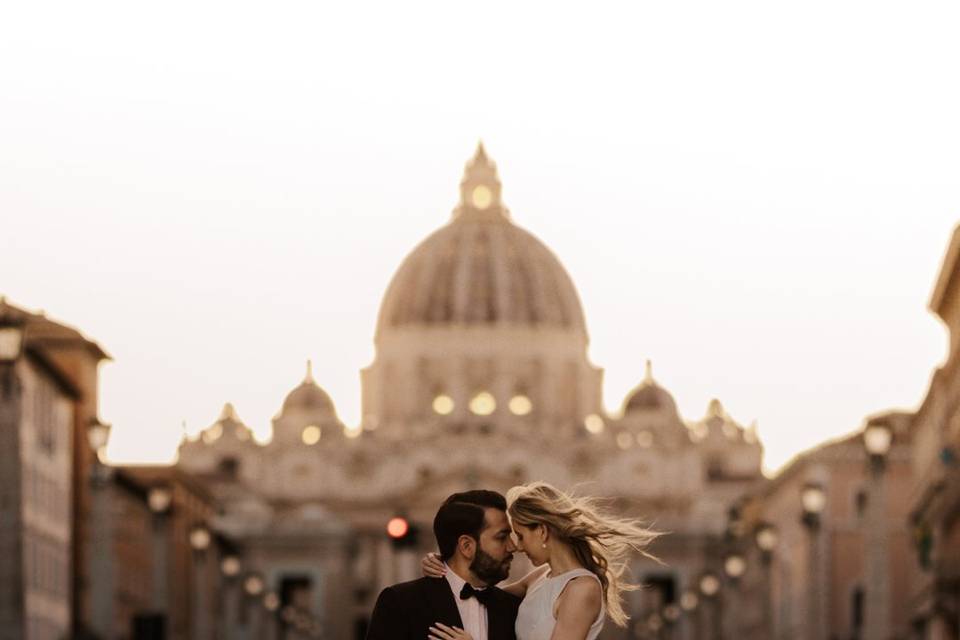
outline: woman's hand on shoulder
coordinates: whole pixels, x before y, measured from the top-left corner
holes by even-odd
[[[429,640],[473,640],[471,635],[459,627],[450,627],[441,623],[435,623],[429,630]]]
[[[571,579],[557,599],[556,625],[551,640],[584,640],[600,613],[602,605],[602,591],[600,583],[594,578],[587,575]]]
[[[428,553],[421,561],[422,576],[427,577],[440,578],[445,576],[446,572],[446,567],[438,553]]]

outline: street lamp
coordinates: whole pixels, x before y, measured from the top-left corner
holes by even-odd
[[[25,326],[22,320],[13,318],[8,316],[0,317],[0,364],[12,363],[19,359],[23,348],[24,342]]]
[[[826,492],[820,482],[810,481],[804,485],[800,496],[803,513],[801,521],[807,529],[809,536],[808,565],[808,581],[806,623],[809,629],[808,640],[825,640],[824,608],[825,591],[823,587],[823,578],[821,552],[821,537],[820,532],[822,514],[826,506]]]
[[[172,492],[165,487],[158,487],[150,488],[148,495],[148,505],[152,513],[158,516],[162,516],[166,514],[171,506],[172,498]]]
[[[680,601],[680,606],[683,611],[690,612],[696,610],[699,605],[699,597],[694,589],[687,589],[681,594]]]
[[[730,553],[724,560],[724,571],[729,578],[736,583],[746,572],[747,566],[744,556],[738,553]]]
[[[222,559],[220,567],[221,567],[221,571],[226,578],[233,578],[240,574],[241,568],[241,563],[239,559],[236,555],[227,555]]]
[[[209,548],[212,538],[210,531],[202,524],[194,527],[189,534],[189,541],[192,549],[199,554],[201,554]]]
[[[869,511],[866,523],[865,548],[866,586],[864,640],[881,640],[889,636],[889,610],[890,596],[887,552],[888,548],[886,514],[885,468],[894,439],[893,431],[889,422],[881,417],[868,421],[863,431],[863,443],[867,459],[869,491],[867,505]]]
[[[863,436],[863,444],[870,461],[872,470],[876,473],[883,471],[887,455],[891,448],[893,441],[893,432],[889,424],[885,421],[870,421],[864,429]]]
[[[807,526],[811,531],[819,528],[820,524],[821,515],[826,505],[826,494],[821,484],[817,482],[811,481],[804,486],[801,492],[801,500],[803,511],[803,524]]]
[[[263,579],[259,575],[251,574],[244,580],[244,590],[247,595],[254,598],[259,596],[263,593],[265,586]]]
[[[711,572],[707,572],[700,577],[699,584],[699,589],[701,594],[709,598],[716,596],[720,589],[721,583],[718,577]]]
[[[761,559],[765,564],[769,564],[772,559],[772,555],[779,542],[779,532],[775,525],[766,522],[762,522],[757,525],[754,534],[754,541],[757,547],[761,552]]]
[[[206,553],[212,541],[211,531],[202,523],[194,526],[188,534],[188,541],[194,553],[194,592],[192,600],[194,605],[193,616],[193,640],[210,640],[209,624],[207,618],[208,607],[206,603],[208,584],[206,580]]]
[[[108,442],[111,431],[111,425],[102,422],[94,416],[89,422],[86,433],[88,444],[94,453],[97,460],[99,460],[99,455],[106,446]]]

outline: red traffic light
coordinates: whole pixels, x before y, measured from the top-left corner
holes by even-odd
[[[405,518],[397,516],[391,519],[388,523],[386,529],[389,536],[395,539],[400,539],[407,535],[410,529],[410,526],[408,522]]]

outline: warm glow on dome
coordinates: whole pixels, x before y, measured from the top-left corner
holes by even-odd
[[[508,405],[510,410],[514,415],[521,416],[528,415],[532,410],[533,406],[529,397],[522,395],[517,395],[511,398]]]
[[[454,410],[455,404],[453,400],[449,395],[443,394],[439,394],[434,399],[432,405],[434,412],[440,415],[449,415]]]
[[[598,434],[602,432],[605,426],[602,418],[596,414],[590,414],[585,418],[584,423],[585,429],[592,434]]]
[[[624,450],[630,448],[634,443],[634,437],[628,432],[625,431],[618,434],[616,438],[616,442],[619,448],[624,449]]]
[[[489,187],[485,185],[479,185],[473,189],[471,196],[472,203],[477,209],[486,210],[492,203],[493,195]]]
[[[493,395],[486,391],[482,391],[474,396],[471,400],[469,406],[471,412],[477,415],[484,416],[491,415],[496,409],[497,404]]]
[[[304,428],[301,436],[304,444],[311,445],[318,443],[321,437],[321,428],[315,425],[311,425]]]

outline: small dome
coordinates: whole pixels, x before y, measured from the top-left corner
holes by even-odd
[[[676,413],[676,404],[671,394],[657,384],[652,375],[652,363],[647,359],[645,379],[628,395],[623,407],[623,414],[626,415],[634,412],[645,411],[652,411],[657,412],[668,411]]]
[[[323,412],[335,413],[335,407],[330,397],[315,381],[312,374],[312,363],[308,360],[306,376],[303,381],[287,395],[282,406],[282,413],[286,413],[292,410],[300,411]]]
[[[514,224],[500,199],[501,186],[495,166],[481,144],[466,168],[460,187],[461,199],[449,223],[428,237],[409,254],[395,274],[384,297],[379,314],[377,333],[408,326],[516,325],[560,328],[586,333],[583,311],[573,282],[556,256],[537,238]]]
[[[219,417],[213,424],[202,431],[200,435],[201,440],[208,445],[219,441],[223,438],[244,441],[251,440],[252,430],[241,420],[232,404],[228,402],[224,406]]]

